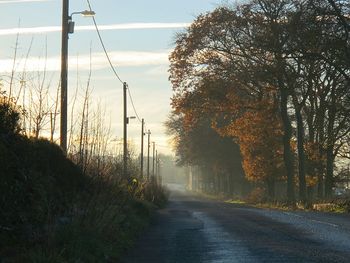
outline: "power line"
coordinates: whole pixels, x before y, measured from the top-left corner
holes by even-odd
[[[115,68],[112,63],[108,53],[105,46],[99,30],[95,19],[96,18],[92,17],[95,28],[99,38],[101,44],[107,59],[111,68],[115,75],[121,83],[124,83],[118,74]],[[89,7],[90,11],[92,11],[93,10],[90,3],[90,0],[87,0],[87,3]]]
[[[99,38],[100,42],[105,54],[111,68],[113,72],[119,81],[123,84],[125,83],[123,82],[112,63],[106,48],[99,30],[98,27],[98,26],[94,17],[92,17],[95,28]],[[128,94],[135,114],[137,118],[140,123],[142,122],[141,118],[139,116],[134,103],[133,100],[130,90],[129,85],[128,87]],[[90,0],[87,0],[87,3],[89,7],[90,11],[92,11],[93,10],[91,6]]]
[[[135,114],[139,122],[143,122],[142,121],[137,112],[134,104],[132,96],[130,90],[129,86],[128,89],[128,93],[130,100],[132,106]]]
[[[124,83],[116,71],[116,70],[112,63],[108,53],[105,46],[101,35],[97,25],[96,21],[94,17],[93,18],[92,16],[95,27],[97,33],[101,44],[108,61],[111,68],[115,75],[121,83]],[[142,122],[141,119],[138,114],[135,106],[133,100],[130,90],[129,86],[128,88],[128,92],[131,103],[135,114],[139,122]],[[87,0],[87,3],[89,7],[90,11],[92,11],[90,0]]]

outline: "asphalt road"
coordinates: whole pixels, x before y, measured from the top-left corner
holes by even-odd
[[[124,263],[165,263],[172,262],[185,263],[189,262],[200,263],[273,262],[350,262],[350,216],[320,213],[304,212],[287,212],[252,208],[247,206],[204,199],[190,194],[180,189],[172,191],[168,206],[164,209],[158,211],[150,227],[139,240],[136,245],[122,261]]]

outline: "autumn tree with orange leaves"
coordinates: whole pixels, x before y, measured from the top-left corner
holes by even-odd
[[[271,93],[271,89],[275,89],[269,80],[269,71],[271,67],[270,57],[266,56],[266,51],[261,54],[260,47],[251,45],[252,39],[251,33],[255,31],[246,15],[251,11],[249,6],[241,6],[239,10],[232,10],[225,8],[220,8],[209,14],[198,17],[185,34],[180,35],[177,40],[177,45],[170,57],[171,64],[170,75],[174,90],[172,104],[176,112],[183,114],[190,124],[204,111],[212,112],[212,122],[219,122],[223,119],[232,121],[229,125],[242,120],[252,114],[255,102],[259,104],[265,96]],[[256,155],[256,160],[262,160],[259,165],[252,163],[248,165],[254,155],[249,155],[247,150],[252,148],[254,142],[249,145],[240,145],[241,150],[246,148],[244,160],[245,172],[249,171],[249,179],[253,181],[270,181],[269,194],[273,196],[273,182],[274,175],[269,176],[266,171],[260,171],[263,161],[271,157],[274,153],[266,156]],[[259,137],[254,130],[246,129],[244,135],[249,136],[250,132],[255,139],[255,147],[259,145],[257,141]],[[243,105],[239,102],[232,101],[232,94],[241,101],[254,102],[251,106],[247,102]],[[239,132],[234,133],[230,132],[220,134],[236,138]],[[261,23],[261,17],[257,16],[254,24]],[[248,142],[242,135],[238,143]],[[276,138],[273,133],[266,132],[267,136],[272,136],[271,140]],[[252,125],[256,127],[261,124],[252,122]],[[265,133],[260,128],[259,132]],[[292,185],[294,180],[289,180]],[[266,137],[265,141],[271,141]],[[224,120],[222,125],[226,125]]]
[[[281,178],[286,179],[286,197],[292,206],[297,198],[305,203],[308,197],[306,191],[307,187],[313,187],[317,181],[319,197],[331,195],[334,179],[335,160],[343,148],[350,132],[350,109],[346,102],[350,100],[348,85],[349,67],[342,58],[347,54],[349,46],[347,28],[343,23],[348,17],[343,15],[339,18],[339,11],[349,10],[333,8],[341,1],[316,0],[312,1],[252,0],[234,7],[220,7],[209,13],[200,15],[185,32],[178,34],[174,51],[170,54],[170,78],[174,92],[172,103],[174,114],[181,116],[185,127],[194,127],[203,114],[208,114],[215,129],[221,136],[228,136],[239,143],[246,175],[249,180],[265,182],[271,196],[273,196],[273,183],[269,182]],[[296,199],[295,188],[299,192]]]
[[[275,184],[277,180],[285,179],[285,172],[283,158],[282,138],[283,134],[282,125],[280,118],[278,114],[276,99],[264,99],[260,101],[249,101],[235,100],[241,107],[246,109],[241,115],[231,122],[226,126],[220,128],[216,127],[218,131],[221,135],[236,138],[242,155],[242,164],[247,180],[265,184],[269,198],[273,200],[275,197]]]

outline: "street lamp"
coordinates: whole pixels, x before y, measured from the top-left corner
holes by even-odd
[[[95,16],[95,12],[94,11],[84,10],[85,11],[75,12],[71,13],[71,14],[68,18],[68,33],[70,34],[74,33],[74,29],[75,23],[72,19],[73,15],[80,14],[84,17],[93,17]]]
[[[129,121],[132,119],[136,119],[136,116],[129,116],[131,117],[127,117],[127,124],[129,124]]]
[[[91,16],[95,15],[95,12],[86,10],[79,12],[73,12],[69,17],[69,0],[63,0],[62,13],[62,31],[61,54],[61,78],[60,76],[61,84],[61,105],[60,128],[60,145],[65,154],[67,151],[67,116],[68,110],[67,112],[68,74],[68,34],[74,32],[74,23],[72,20],[72,15],[77,14],[81,14],[84,16]]]

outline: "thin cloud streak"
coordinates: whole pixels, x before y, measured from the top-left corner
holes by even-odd
[[[8,4],[17,3],[32,2],[48,2],[53,0],[0,0],[0,4]]]
[[[100,25],[98,29],[102,31],[109,30],[125,30],[148,29],[164,29],[183,28],[187,27],[191,24],[187,23],[127,23],[123,24]],[[37,34],[57,32],[61,32],[61,26],[48,26],[46,27],[38,27],[18,28],[0,29],[0,36],[4,36],[20,34]],[[76,26],[74,31],[88,31],[95,30],[95,27],[91,25],[92,26]]]
[[[163,51],[148,52],[128,51],[114,51],[109,53],[112,63],[117,67],[131,67],[155,65],[168,65],[168,55],[170,51],[167,50]],[[38,57],[29,57],[27,61],[21,60],[16,65],[16,70],[20,72],[24,70],[29,72],[48,71],[60,71],[60,63],[61,59],[58,55],[53,57],[48,57],[47,59]],[[86,54],[82,55],[69,57],[69,66],[70,70],[74,70],[78,67],[80,71],[89,70],[90,66],[90,54]],[[91,55],[92,58],[91,62],[94,70],[104,69],[110,67],[103,52],[98,52]],[[13,65],[13,59],[0,59],[0,73],[10,73]]]

